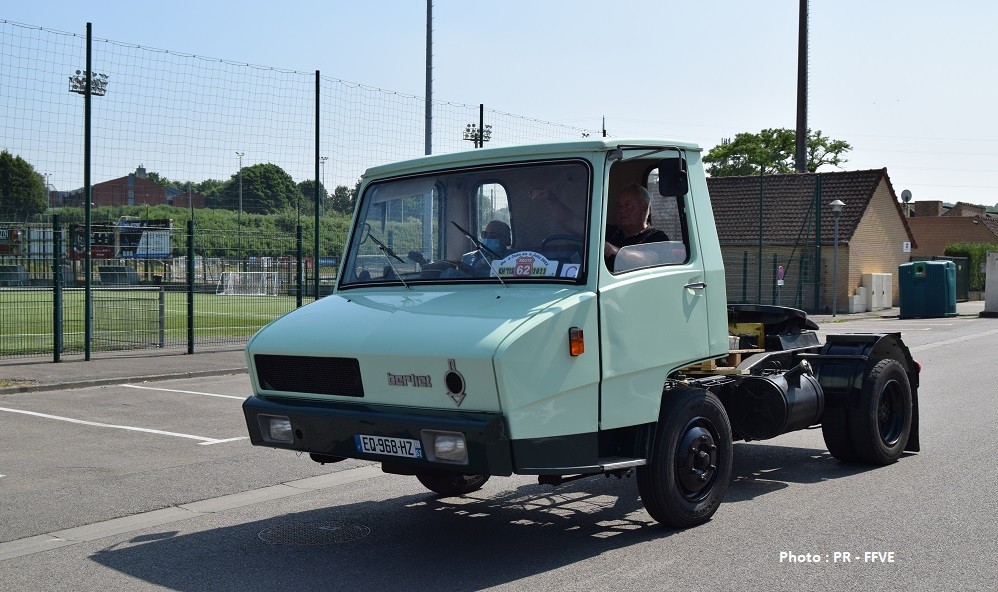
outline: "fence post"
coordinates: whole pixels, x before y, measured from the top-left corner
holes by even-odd
[[[88,22],[86,26],[86,76],[84,102],[84,193],[85,243],[84,266],[85,270],[84,297],[84,361],[90,361],[91,357],[93,325],[92,256],[92,218],[91,153],[92,77],[92,23]]]
[[[773,280],[773,304],[776,305],[777,303],[778,287],[778,254],[774,252],[773,257],[773,271],[772,276]]]
[[[63,343],[63,327],[62,260],[61,256],[62,242],[62,234],[59,214],[54,214],[53,219],[53,233],[52,237],[53,259],[53,362],[57,363],[61,361],[61,354]]]
[[[194,297],[195,281],[194,248],[194,234],[195,224],[193,218],[187,221],[187,343],[188,341],[187,354],[194,354]]]
[[[821,271],[822,239],[822,223],[821,219],[822,205],[822,175],[817,173],[816,178],[814,203],[815,211],[815,252],[813,276],[814,278],[814,312],[821,310],[821,292],[822,288]]]
[[[303,241],[302,226],[299,224],[296,229],[296,306],[301,308],[303,301]],[[316,261],[316,273],[318,273],[317,266]]]
[[[321,202],[319,198],[318,183],[320,172],[320,138],[321,134],[320,125],[320,71],[316,69],[315,76],[315,169],[316,185],[314,215],[314,234],[313,257],[314,285],[314,294],[313,299],[318,301],[319,295],[319,286],[320,282],[319,273],[320,227]]]
[[[748,265],[748,256],[747,251],[743,251],[743,261],[742,272],[743,278],[742,303],[748,303],[747,294],[747,281],[748,273],[747,269]]]
[[[161,349],[165,347],[165,287],[160,282],[158,297],[158,334],[159,342],[158,344]]]

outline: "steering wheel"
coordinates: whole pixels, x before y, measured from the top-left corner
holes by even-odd
[[[543,249],[550,243],[555,242],[573,242],[577,243],[581,246],[585,245],[584,239],[580,236],[565,234],[555,234],[547,237],[541,241],[540,248]]]
[[[449,260],[442,259],[438,260],[435,260],[422,266],[421,269],[425,271],[438,271],[438,273],[444,271],[445,267],[448,266],[461,272],[469,276],[475,276],[476,274],[474,267],[462,261],[456,260]]]

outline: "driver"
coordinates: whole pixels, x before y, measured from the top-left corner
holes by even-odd
[[[646,243],[669,241],[668,236],[662,231],[649,225],[651,195],[645,187],[639,184],[630,184],[617,195],[615,202],[618,225],[608,224],[606,230],[606,240],[604,244],[604,257],[608,268],[612,270],[617,254],[622,247]],[[550,191],[546,189],[534,189],[530,195],[531,199],[543,201],[547,203],[554,218],[570,232],[580,235],[584,234],[584,221],[576,215]]]

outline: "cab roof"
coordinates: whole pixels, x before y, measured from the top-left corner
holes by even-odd
[[[675,147],[690,151],[700,152],[701,148],[693,143],[662,139],[640,138],[604,138],[575,140],[494,148],[486,148],[432,155],[371,167],[362,176],[363,180],[383,177],[417,173],[432,169],[506,162],[525,159],[542,158],[573,157],[583,153],[606,152],[620,148],[638,148]]]

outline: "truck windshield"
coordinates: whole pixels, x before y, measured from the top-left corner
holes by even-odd
[[[393,283],[407,286],[420,283],[521,282],[584,282],[591,178],[591,169],[586,161],[558,161],[454,170],[372,183],[363,192],[357,220],[341,274],[340,287]]]

